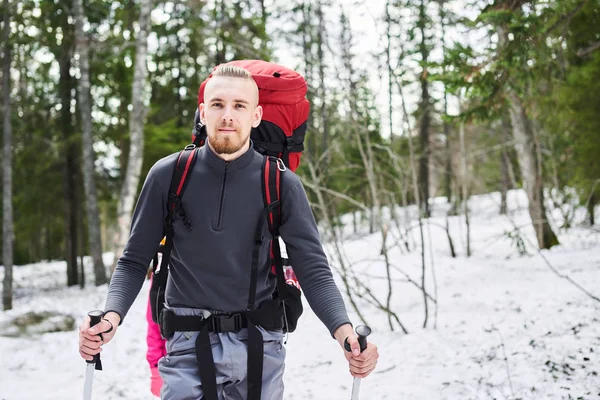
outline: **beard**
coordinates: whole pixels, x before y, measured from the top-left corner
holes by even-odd
[[[208,134],[208,140],[213,150],[218,154],[231,154],[235,153],[247,145],[247,140],[250,134],[243,134],[237,127],[235,133],[223,133],[218,131],[218,129],[224,127],[222,126],[214,129],[212,133]]]

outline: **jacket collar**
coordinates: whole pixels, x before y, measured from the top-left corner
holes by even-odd
[[[236,159],[231,161],[226,161],[215,154],[208,144],[205,144],[200,150],[198,156],[202,161],[204,163],[214,169],[221,171],[227,166],[228,172],[233,172],[247,167],[258,153],[254,149],[252,141],[250,141],[250,145],[246,152]]]

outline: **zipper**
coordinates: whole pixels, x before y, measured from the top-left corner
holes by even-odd
[[[221,190],[219,208],[217,222],[216,230],[220,230],[222,221],[224,197],[226,184],[228,167],[229,163],[227,163],[229,162],[225,163],[225,167],[223,177],[222,186]]]

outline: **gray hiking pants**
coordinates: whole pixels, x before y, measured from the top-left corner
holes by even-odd
[[[195,349],[195,343],[198,332],[176,332],[167,342],[167,355],[160,359],[158,367],[164,382],[161,393],[161,400],[203,400],[203,395]],[[218,400],[247,400],[247,329],[243,329],[238,332],[210,333],[210,337],[216,373]],[[263,330],[259,328],[263,334],[264,344],[264,353],[261,400],[282,400],[284,391],[283,379],[285,356],[286,352],[283,343],[283,333]],[[179,315],[195,315],[194,310],[177,308],[175,312]]]

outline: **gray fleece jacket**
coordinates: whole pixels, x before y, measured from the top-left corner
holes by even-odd
[[[175,307],[190,307],[231,312],[245,310],[248,301],[251,261],[256,227],[264,209],[261,171],[263,156],[251,148],[235,161],[227,162],[216,156],[207,145],[200,149],[182,200],[182,205],[193,227],[191,232],[178,217],[174,223],[174,233],[170,272],[166,290],[167,305]],[[349,321],[341,295],[334,282],[319,236],[317,226],[300,179],[291,171],[287,170],[281,174],[281,200],[282,218],[280,233],[286,244],[287,252],[303,291],[312,309],[332,334],[340,326]],[[149,172],[136,206],[131,225],[130,237],[122,255],[119,259],[110,284],[105,308],[106,312],[114,311],[124,318],[143,285],[147,269],[163,235],[163,223],[166,213],[168,191],[177,154],[173,154],[158,161]],[[256,299],[258,304],[271,298],[276,282],[270,274],[267,259],[269,248],[265,239],[260,252]],[[270,237],[266,223],[263,236]]]

